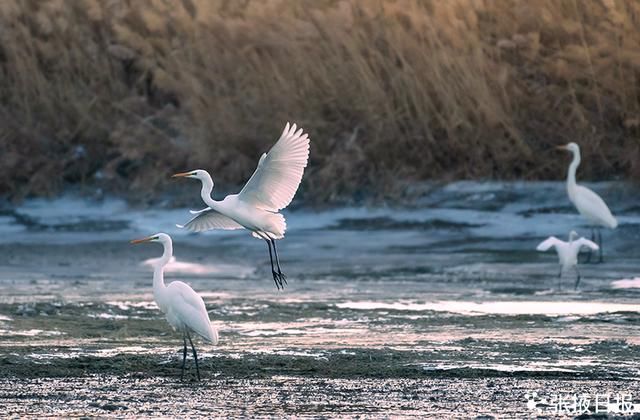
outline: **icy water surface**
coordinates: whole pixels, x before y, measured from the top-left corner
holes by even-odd
[[[89,203],[69,197],[51,202],[36,200],[0,213],[0,387],[0,411],[6,415],[59,416],[296,416],[422,417],[453,418],[492,415],[500,418],[529,417],[540,414],[527,405],[527,395],[629,393],[640,403],[640,368],[639,255],[640,211],[635,192],[608,184],[595,185],[619,216],[620,228],[604,232],[606,263],[581,266],[583,278],[579,291],[573,291],[574,277],[569,275],[559,284],[555,254],[535,252],[536,244],[550,234],[565,237],[571,229],[590,235],[568,203],[561,183],[499,184],[456,183],[429,193],[415,209],[345,208],[319,212],[300,210],[287,213],[289,232],[278,248],[290,285],[279,293],[271,280],[266,246],[243,232],[220,232],[190,236],[171,226],[190,217],[186,210],[131,210],[117,200]],[[161,255],[160,244],[130,246],[127,240],[162,230],[174,235],[175,261],[167,268],[166,280],[183,279],[203,295],[213,322],[220,331],[220,344],[214,348],[198,342],[203,380],[197,384],[191,358],[187,379],[180,382],[181,338],[168,327],[152,300],[149,260]]]

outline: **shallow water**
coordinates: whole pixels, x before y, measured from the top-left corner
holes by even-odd
[[[243,232],[220,232],[190,236],[171,226],[189,218],[187,210],[131,210],[115,199],[93,204],[69,196],[52,202],[35,200],[0,214],[0,256],[0,409],[14,415],[221,416],[432,416],[442,418],[485,414],[501,417],[528,417],[539,413],[527,406],[526,394],[630,393],[638,403],[640,316],[638,304],[640,210],[628,189],[608,184],[596,185],[619,216],[620,226],[615,232],[604,232],[606,263],[583,265],[580,290],[573,290],[574,278],[568,274],[559,284],[555,254],[535,252],[536,244],[550,234],[565,237],[572,228],[587,236],[589,232],[569,206],[561,183],[501,184],[456,183],[430,192],[415,209],[347,208],[321,212],[299,210],[287,213],[289,232],[278,248],[290,284],[279,293],[270,278],[266,246]],[[149,261],[161,253],[160,245],[129,246],[127,240],[162,230],[173,234],[176,259],[168,269],[167,280],[180,279],[191,284],[204,298],[222,340],[216,348],[198,343],[203,381],[197,384],[191,359],[186,381],[180,381],[181,338],[171,331],[152,301]]]

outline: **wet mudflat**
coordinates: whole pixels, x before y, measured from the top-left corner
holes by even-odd
[[[269,378],[239,379],[206,379],[199,383],[186,383],[164,378],[140,378],[105,376],[87,376],[80,378],[28,380],[21,385],[22,390],[8,389],[2,404],[14,415],[92,416],[207,417],[283,417],[329,417],[333,416],[367,418],[392,417],[472,418],[483,415],[499,418],[530,418],[538,412],[526,409],[523,396],[533,389],[543,388],[547,394],[570,392],[579,386],[581,391],[593,395],[622,385],[630,392],[638,394],[638,383],[613,384],[607,381],[592,380],[579,382],[559,379],[474,378],[462,379],[442,378],[334,379],[294,376],[273,376]]]
[[[559,285],[555,255],[535,252],[538,241],[551,234],[564,237],[572,228],[589,235],[569,206],[557,208],[564,194],[561,184],[496,184],[485,186],[461,183],[428,194],[420,207],[400,210],[348,208],[317,213],[303,210],[288,214],[290,230],[279,251],[290,282],[285,292],[278,292],[270,279],[266,246],[241,232],[186,236],[167,226],[189,217],[184,210],[134,211],[115,201],[82,206],[70,199],[50,203],[35,201],[5,212],[0,224],[5,240],[0,246],[0,402],[0,410],[8,415],[189,416],[395,416],[474,417],[482,414],[500,417],[528,417],[539,413],[527,405],[527,393],[549,398],[558,394],[632,394],[639,403],[640,314],[638,310],[640,258],[634,247],[640,233],[640,211],[624,192],[602,185],[599,190],[618,199],[621,227],[605,234],[606,263],[581,267],[584,278],[579,291],[573,291],[574,278],[568,275]],[[164,230],[174,235],[176,261],[170,267],[165,279],[186,281],[202,294],[222,340],[216,348],[198,342],[203,380],[197,383],[191,358],[185,380],[180,380],[181,336],[171,331],[152,301],[150,268],[145,260],[159,256],[160,247],[127,245],[129,238]]]

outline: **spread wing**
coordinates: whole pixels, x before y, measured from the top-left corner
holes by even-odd
[[[184,225],[175,225],[178,227],[187,229],[194,232],[198,232],[216,229],[231,230],[244,228],[242,226],[230,218],[210,208],[207,208],[196,212],[191,212],[196,215]]]
[[[537,246],[537,251],[546,251],[553,247],[555,247],[558,243],[562,242],[559,239],[554,236],[551,236]]]
[[[583,247],[587,247],[595,251],[599,250],[599,246],[595,243],[583,237],[575,241],[574,242],[574,243],[579,245],[579,249]]]
[[[298,188],[308,161],[310,141],[307,134],[303,134],[303,130],[297,128],[295,123],[291,126],[287,123],[281,136],[268,153],[262,155],[255,171],[238,195],[238,199],[262,209],[275,212],[288,206],[292,200]]]

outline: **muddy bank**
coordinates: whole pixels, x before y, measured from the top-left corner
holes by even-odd
[[[188,216],[186,210],[132,210],[119,200],[90,203],[65,199],[28,203],[0,219],[0,355],[0,408],[9,415],[210,417],[215,416],[404,416],[452,418],[481,416],[528,418],[536,410],[527,406],[526,394],[631,393],[637,403],[640,366],[639,255],[634,251],[640,229],[638,207],[620,191],[610,190],[621,227],[605,233],[605,264],[583,265],[581,288],[573,291],[573,277],[558,279],[556,255],[535,252],[536,244],[550,234],[560,236],[575,228],[588,235],[578,216],[558,203],[566,199],[562,184],[489,184],[457,183],[426,196],[421,206],[412,209],[346,208],[319,212],[304,210],[287,215],[290,229],[278,249],[289,283],[285,291],[277,291],[270,276],[267,248],[242,231],[187,236],[171,226]],[[203,296],[212,322],[220,332],[220,344],[214,347],[197,342],[203,381],[196,382],[190,355],[186,380],[180,382],[181,340],[170,328],[153,302],[149,262],[162,251],[154,245],[131,247],[128,239],[166,229],[174,236],[176,260],[167,267],[166,280],[184,280]]]
[[[0,404],[5,415],[99,416],[136,417],[142,416],[229,417],[263,416],[272,417],[328,417],[340,416],[365,418],[394,417],[474,418],[483,414],[503,418],[529,418],[536,415],[552,415],[550,406],[541,405],[537,408],[528,408],[526,394],[536,392],[548,399],[571,390],[578,390],[587,394],[629,392],[637,395],[640,390],[636,382],[544,380],[506,378],[450,379],[396,379],[384,381],[366,378],[346,379],[317,379],[283,375],[256,379],[208,379],[198,383],[177,381],[170,378],[145,378],[96,375],[82,378],[22,380],[19,389],[12,380],[0,379],[0,391],[4,394]]]

